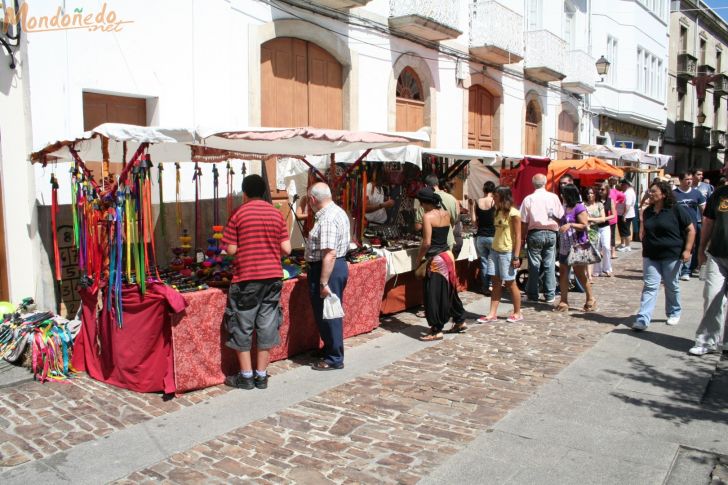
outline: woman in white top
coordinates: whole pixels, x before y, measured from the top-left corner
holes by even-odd
[[[367,195],[367,204],[365,217],[369,223],[376,224],[383,224],[387,222],[387,214],[386,209],[390,208],[394,206],[394,201],[390,199],[385,201],[385,196],[382,188],[380,184],[375,184],[369,182],[366,189]]]

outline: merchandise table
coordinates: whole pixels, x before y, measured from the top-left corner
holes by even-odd
[[[162,284],[150,284],[143,298],[135,286],[125,286],[122,297],[124,317],[122,326],[118,327],[109,312],[96,312],[99,304],[107,305],[106,298],[99,302],[97,293],[81,290],[83,324],[74,344],[73,365],[77,370],[85,370],[94,379],[139,392],[179,393],[220,384],[224,381],[225,375],[239,370],[235,353],[225,346],[224,316],[227,292],[215,288],[182,294]],[[371,331],[379,325],[379,310],[385,286],[385,259],[379,258],[349,266],[349,278],[343,296],[345,338]],[[306,275],[284,282],[281,297],[283,319],[280,329],[281,343],[270,351],[271,362],[322,346],[312,313]]]
[[[422,296],[423,292],[422,281],[417,279],[414,275],[414,270],[417,265],[417,256],[420,248],[412,248],[396,251],[389,251],[385,249],[379,249],[375,251],[387,260],[387,281],[380,310],[382,314],[392,314],[422,304]],[[458,291],[471,288],[475,280],[475,274],[479,265],[473,262],[478,260],[475,245],[475,237],[464,237],[462,248],[456,259],[456,270],[458,277]]]

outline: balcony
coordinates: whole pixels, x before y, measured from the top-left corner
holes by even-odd
[[[711,130],[711,144],[712,148],[717,149],[722,149],[726,147],[726,132],[719,130]]]
[[[531,79],[544,82],[559,81],[563,80],[566,75],[566,71],[565,67],[566,61],[566,42],[556,35],[546,30],[540,30],[526,32],[525,37],[526,41],[524,71],[525,75]]]
[[[677,61],[677,78],[691,79],[697,75],[697,58],[685,52],[678,54]]]
[[[564,89],[573,93],[580,94],[589,94],[595,92],[595,81],[598,75],[596,71],[595,60],[585,52],[580,50],[572,50],[567,53],[568,57],[568,63],[566,69],[566,75],[561,84]]]
[[[715,68],[711,65],[708,63],[704,62],[700,64],[699,63],[697,70],[697,75],[704,75],[711,76],[715,74]]]
[[[360,7],[364,6],[372,0],[315,0],[311,3],[313,3],[339,10],[347,10],[353,8]]]
[[[728,76],[721,74],[715,79],[713,83],[714,87],[714,94],[721,95],[728,94]]]
[[[432,41],[438,41],[457,38],[463,33],[458,24],[458,12],[459,2],[441,2],[437,0],[399,0],[391,2],[389,22],[390,28]]]
[[[686,121],[675,121],[675,142],[679,144],[691,145],[693,140],[693,123]]]
[[[694,146],[699,147],[707,147],[710,145],[711,137],[711,131],[710,127],[702,126],[696,126],[695,129]]]
[[[515,12],[495,1],[477,0],[473,5],[471,18],[470,33],[470,54],[480,60],[491,63],[500,65],[520,62],[523,58],[524,51],[523,22],[523,16]]]

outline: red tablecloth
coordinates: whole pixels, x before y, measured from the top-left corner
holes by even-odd
[[[162,284],[150,284],[143,298],[136,286],[126,285],[122,292],[123,314],[123,326],[119,327],[108,312],[96,312],[98,293],[92,293],[86,289],[79,290],[82,301],[82,327],[75,340],[72,364],[78,370],[84,370],[94,379],[139,392],[162,392],[171,393],[175,391],[170,324],[170,314],[182,311],[187,304],[178,292]]]
[[[216,385],[223,382],[225,375],[238,371],[235,353],[224,345],[223,317],[227,295],[217,288],[183,295],[189,306],[173,324],[172,331],[175,376],[177,393]],[[344,338],[371,331],[379,325],[379,311],[384,291],[386,262],[382,258],[349,266],[349,277],[344,294]],[[271,361],[280,360],[304,351],[318,348],[322,345],[311,310],[306,277],[304,276],[284,282],[281,298],[283,310],[283,321],[280,328],[281,344],[271,350]]]

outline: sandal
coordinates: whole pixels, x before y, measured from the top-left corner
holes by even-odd
[[[467,326],[464,322],[459,322],[461,323],[454,323],[452,327],[448,330],[445,332],[449,334],[458,333],[462,333],[466,331],[468,327]]]
[[[597,302],[596,299],[592,299],[594,300],[589,301],[584,305],[583,310],[585,312],[590,312],[596,310],[597,306]]]
[[[613,277],[613,273],[611,272],[606,272],[605,271],[604,276],[609,277]]]
[[[443,340],[443,336],[442,332],[439,332],[435,333],[430,333],[426,335],[420,337],[419,340],[424,341],[432,341]]]
[[[476,320],[476,322],[482,324],[494,322],[498,321],[498,317],[497,316],[493,316],[488,315],[480,317]]]
[[[506,320],[510,323],[514,323],[522,321],[524,318],[522,314],[517,316],[515,314],[511,314]]]
[[[552,311],[556,312],[565,313],[569,312],[570,309],[568,304],[563,302],[561,302],[555,307],[554,307]]]

